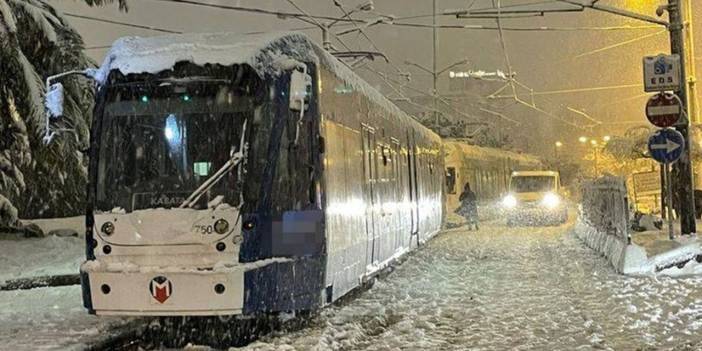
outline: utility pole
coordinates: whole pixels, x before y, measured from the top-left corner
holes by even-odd
[[[433,78],[432,106],[437,130],[440,128],[439,123],[439,115],[437,109],[437,96],[438,92],[437,87],[438,76],[437,71],[437,44],[438,39],[437,26],[437,0],[432,0],[433,26],[433,68],[432,72]]]
[[[690,146],[688,105],[686,62],[684,30],[682,9],[680,0],[668,0],[669,27],[671,46],[671,53],[680,55],[681,84],[676,94],[680,97],[683,113],[680,123],[674,127],[682,134],[685,140],[685,150],[682,156],[674,165],[674,177],[676,181],[674,183],[678,197],[680,212],[681,234],[690,234],[696,232],[695,211],[693,180]]]
[[[684,0],[683,12],[684,24],[685,47],[687,55],[685,59],[688,65],[686,82],[688,83],[689,103],[689,109],[688,111],[690,123],[694,125],[700,123],[699,107],[697,98],[696,79],[694,40],[694,34],[692,12],[692,0]]]

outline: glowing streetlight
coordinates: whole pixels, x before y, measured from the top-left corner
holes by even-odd
[[[555,159],[557,159],[559,158],[559,154],[558,151],[563,145],[563,143],[559,141],[556,141],[554,145],[555,145],[554,152]]]
[[[587,137],[583,136],[582,136],[579,138],[579,142],[584,143],[586,143],[588,139]]]
[[[595,146],[599,145],[598,144],[597,140],[593,139],[590,140],[591,145]]]
[[[611,137],[607,135],[603,137],[603,139],[605,142],[609,142],[611,139]]]

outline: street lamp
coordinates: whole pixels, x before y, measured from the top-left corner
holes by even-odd
[[[603,137],[603,141],[605,142],[609,142],[611,139],[611,137],[607,135]]]
[[[555,145],[554,152],[554,156],[557,161],[559,157],[559,153],[558,151],[563,145],[563,143],[559,141],[556,141],[554,145]]]
[[[580,136],[582,137],[579,137],[579,142],[582,143],[586,143],[588,140],[588,138],[584,136]]]
[[[599,151],[598,144],[597,140],[593,139],[590,140],[592,147],[593,145],[594,161],[594,177],[597,178],[599,172],[598,171],[598,165]]]

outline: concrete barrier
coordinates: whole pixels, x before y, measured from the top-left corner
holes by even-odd
[[[576,234],[586,245],[603,255],[619,273],[628,274],[637,274],[642,273],[642,265],[647,259],[646,252],[642,247],[632,244],[629,229],[629,217],[627,191],[625,182],[621,177],[605,176],[596,180],[584,183],[582,190],[582,200],[579,210],[579,217],[574,229]]]

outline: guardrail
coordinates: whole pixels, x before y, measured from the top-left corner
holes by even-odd
[[[624,178],[610,176],[605,176],[583,184],[580,211],[581,220],[591,227],[602,233],[605,233],[614,237],[626,244],[631,244],[631,238],[628,228],[629,224],[628,195]]]

